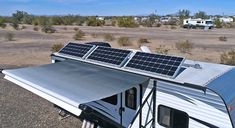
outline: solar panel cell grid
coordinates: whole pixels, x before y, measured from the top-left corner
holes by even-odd
[[[130,52],[131,51],[126,50],[116,49],[104,47],[98,47],[88,58],[88,59],[98,61],[107,63],[116,65],[120,65],[123,62]]]
[[[162,55],[147,53],[137,52],[128,63],[126,66],[127,67],[136,69],[145,71],[159,74],[167,76],[171,76],[172,78],[176,72],[181,63],[182,63],[183,59],[182,57],[178,57]]]
[[[61,53],[66,54],[78,57],[83,57],[93,46],[94,45],[82,44],[70,43],[67,45],[60,51],[58,52]]]

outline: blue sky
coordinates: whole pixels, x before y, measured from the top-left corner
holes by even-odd
[[[147,15],[156,11],[158,12],[156,13],[162,15],[167,14],[172,14],[176,12],[180,9],[186,9],[190,10],[192,14],[198,11],[204,11],[208,14],[216,14],[235,15],[235,0],[0,0],[0,15],[8,16],[17,10],[25,11],[31,14],[38,15],[65,15],[69,14],[92,15]]]

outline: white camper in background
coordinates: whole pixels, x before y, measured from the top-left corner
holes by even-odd
[[[221,21],[219,22],[228,23],[234,22],[233,19],[234,18],[228,17],[222,17],[218,19]]]
[[[190,19],[184,19],[183,23],[183,27],[186,28],[203,28],[203,29],[207,27],[207,28],[212,29],[214,26],[213,20],[211,19],[199,19],[201,18],[197,19],[193,19],[189,18]]]
[[[136,51],[117,49],[101,46],[96,41],[95,43],[83,44],[70,43],[57,53],[52,54],[52,64],[43,65],[41,66],[24,68],[7,70],[3,70],[6,79],[48,100],[60,108],[61,110],[76,116],[83,120],[83,127],[89,127],[120,128],[124,127],[137,128],[229,128],[233,128],[235,123],[235,68],[232,66],[187,60],[181,57],[140,52]]]

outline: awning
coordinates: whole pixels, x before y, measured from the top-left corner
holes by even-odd
[[[77,115],[81,113],[79,112],[77,113],[73,111],[78,108],[79,104],[85,103],[93,101],[102,99],[124,91],[145,82],[150,78],[139,75],[122,71],[107,68],[95,65],[77,61],[70,60],[66,60],[61,62],[34,67],[24,68],[9,70],[3,70],[4,75],[5,73],[5,78],[34,93],[65,109]]]

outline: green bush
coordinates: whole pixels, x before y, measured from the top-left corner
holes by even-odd
[[[223,65],[224,64],[231,65],[235,65],[235,50],[231,50],[231,51],[223,53],[222,55],[221,53],[220,60]]]
[[[190,53],[190,51],[191,51],[193,47],[193,43],[192,43],[188,40],[184,40],[186,41],[180,41],[175,44],[175,47],[179,50],[181,51],[179,52],[186,53]]]
[[[41,30],[43,31],[41,32],[50,33],[55,33],[56,31],[57,30],[53,27],[49,25],[43,25]]]
[[[131,46],[132,44],[129,38],[130,37],[122,37],[118,38],[118,44],[121,46]]]
[[[217,39],[219,39],[219,41],[227,41],[227,37],[225,36],[221,36]]]
[[[214,21],[214,23],[216,28],[222,28],[222,24],[218,18]]]
[[[5,28],[6,27],[5,20],[4,18],[0,17],[0,26],[1,28]]]
[[[127,27],[132,28],[140,26],[134,21],[133,17],[120,17],[119,19],[118,17],[117,23],[118,21],[118,26],[121,27]]]
[[[111,34],[105,34],[104,36],[104,40],[107,41],[111,41],[115,40],[114,36]]]
[[[7,33],[5,36],[6,40],[11,41],[15,40],[14,39],[14,34],[12,33]]]
[[[75,40],[83,40],[85,35],[85,34],[82,30],[78,30],[73,37]]]
[[[96,17],[89,17],[86,22],[87,26],[103,26],[105,23],[105,21],[96,19]]]
[[[60,49],[64,47],[64,45],[60,43],[56,44],[53,44],[51,48],[51,50],[54,54],[54,52],[58,52]]]

